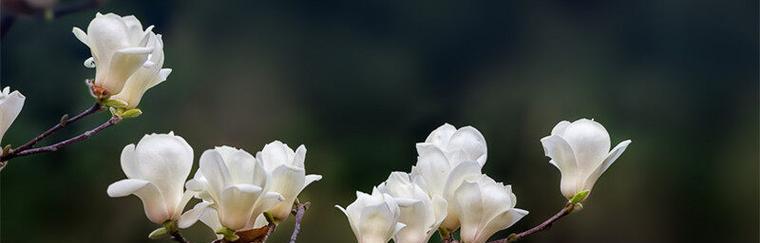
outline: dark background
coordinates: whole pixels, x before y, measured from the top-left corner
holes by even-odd
[[[230,144],[254,152],[276,138],[293,146],[307,144],[307,172],[325,175],[323,180],[309,187],[301,197],[314,203],[306,216],[300,242],[353,242],[347,219],[333,205],[353,202],[355,190],[368,191],[395,170],[408,171],[417,158],[413,143],[423,141],[430,131],[445,122],[478,127],[489,143],[489,159],[483,170],[496,179],[513,185],[520,207],[532,213],[500,236],[535,225],[559,209],[565,201],[559,191],[559,173],[545,158],[539,141],[558,121],[592,117],[606,126],[615,144],[630,137],[632,145],[599,181],[584,210],[524,242],[759,242],[758,126],[758,1],[385,1],[110,1],[99,7],[97,11],[137,16],[146,26],[152,24],[165,37],[166,66],[175,69],[167,81],[151,90],[141,104],[144,114],[63,151],[13,160],[0,174],[0,240],[4,242],[150,242],[145,236],[156,227],[145,216],[137,197],[111,199],[104,193],[109,184],[125,177],[119,167],[120,150],[148,133],[173,131],[187,139],[198,155],[215,145]],[[91,9],[48,21],[26,18],[18,20],[2,40],[2,84],[19,90],[28,97],[24,109],[2,142],[19,145],[57,121],[61,114],[81,111],[92,102],[82,80],[93,77],[95,72],[82,66],[90,51],[70,33],[73,26],[85,28],[97,10]],[[79,133],[107,119],[104,113],[53,137],[58,140]],[[207,242],[213,235],[199,223],[186,233],[195,242]],[[274,242],[283,242],[293,225],[290,220],[275,233]]]

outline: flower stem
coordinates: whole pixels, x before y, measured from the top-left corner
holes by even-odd
[[[545,221],[538,225],[532,228],[522,232],[512,234],[506,238],[498,240],[491,241],[488,243],[505,243],[514,242],[522,239],[533,234],[549,229],[552,225],[560,219],[572,213],[579,204],[568,203],[557,213]]]
[[[295,243],[298,235],[300,232],[301,227],[301,223],[302,221],[306,210],[309,208],[310,204],[309,202],[301,203],[297,202],[295,212],[295,218],[294,229],[292,234],[290,238],[290,243]]]

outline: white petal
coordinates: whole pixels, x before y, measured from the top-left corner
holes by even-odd
[[[197,222],[200,218],[203,213],[203,211],[207,209],[212,203],[208,202],[201,202],[197,204],[192,208],[192,209],[182,214],[178,222],[178,226],[181,228],[187,228],[191,226]]]
[[[556,135],[561,136],[565,131],[567,127],[571,124],[569,121],[564,120],[560,122],[552,129],[551,134],[552,135]]]
[[[561,189],[562,193],[565,197],[570,198],[581,189],[583,181],[585,177],[581,174],[583,172],[578,167],[572,147],[561,137],[554,135],[553,135],[542,138],[541,140],[546,156],[551,158],[551,164],[555,165],[560,170],[561,176]]]
[[[484,137],[478,130],[470,126],[463,127],[458,130],[451,136],[447,149],[449,151],[461,151],[466,155],[465,160],[469,160],[478,161],[481,165],[485,164],[487,156],[487,145]]]
[[[231,184],[230,173],[219,152],[213,149],[205,150],[200,159],[200,163],[199,171],[202,173],[207,185],[206,189],[209,193],[216,201],[220,200],[222,191],[224,190],[227,185]]]
[[[631,142],[631,140],[627,140],[622,142],[612,149],[609,154],[603,162],[594,171],[587,179],[584,186],[584,190],[591,190],[598,179],[612,164],[612,163],[618,159],[621,154],[625,151],[627,147]]]
[[[610,138],[605,128],[600,124],[592,120],[585,119],[581,119],[570,124],[561,136],[572,147],[579,169],[586,175],[590,174],[604,159],[610,150]]]
[[[222,225],[223,225],[233,230],[238,230],[244,228],[251,217],[253,207],[262,190],[262,188],[256,186],[244,184],[230,185],[222,191],[221,200],[219,203],[219,212]]]
[[[137,196],[141,199],[146,216],[154,223],[161,224],[172,217],[172,216],[167,209],[164,198],[156,186],[148,181],[136,179],[127,179],[119,181],[112,184],[108,187],[107,192],[110,197],[121,197],[133,194]]]
[[[437,146],[441,147],[445,147],[449,142],[449,140],[456,130],[456,129],[453,125],[446,123],[432,131],[428,137],[426,138],[425,143],[431,143]]]
[[[106,77],[96,73],[96,83],[104,87],[112,94],[118,94],[122,89],[128,78],[138,70],[147,60],[149,55],[153,50],[152,48],[144,47],[131,47],[120,49],[114,52],[110,60]]]
[[[22,109],[25,101],[25,97],[21,93],[17,91],[13,91],[12,93],[8,94],[10,92],[10,88],[6,87],[0,100],[0,141],[4,135],[11,125],[15,120]]]
[[[305,171],[301,168],[294,167],[283,164],[273,170],[271,176],[272,178],[268,190],[275,192],[280,193],[284,199],[283,201],[279,203],[270,211],[276,220],[283,220],[287,218],[291,211],[294,201],[305,185]]]
[[[183,193],[184,184],[190,172],[193,161],[193,151],[191,146],[181,137],[177,136],[171,134],[157,134],[147,135],[142,138],[135,147],[133,152],[128,145],[123,151],[122,158],[126,160],[121,163],[127,177],[148,180],[160,190],[164,197],[167,205],[171,205],[172,209],[181,202]]]

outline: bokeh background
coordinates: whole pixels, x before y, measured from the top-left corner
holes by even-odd
[[[538,224],[562,206],[558,171],[548,163],[539,141],[559,121],[590,117],[606,125],[614,144],[630,138],[634,143],[598,183],[584,210],[524,242],[758,242],[760,233],[759,163],[758,1],[344,1],[204,1],[196,0],[144,1],[111,0],[102,5],[48,21],[37,18],[18,18],[2,41],[1,85],[16,88],[27,96],[26,106],[2,143],[20,144],[56,122],[62,114],[78,112],[92,103],[82,80],[94,76],[94,70],[82,66],[90,51],[70,33],[73,26],[86,27],[96,11],[135,15],[165,37],[166,66],[175,69],[168,81],[149,91],[141,106],[144,116],[124,122],[91,139],[58,152],[13,160],[0,174],[0,242],[150,242],[145,236],[156,227],[146,219],[137,197],[110,199],[105,192],[107,185],[124,177],[118,163],[122,146],[136,142],[146,133],[174,131],[188,140],[197,156],[214,145],[229,144],[255,152],[274,139],[308,147],[307,172],[325,175],[323,180],[307,188],[301,198],[314,204],[307,214],[299,242],[353,242],[353,235],[344,216],[332,206],[352,203],[355,190],[368,191],[395,170],[408,171],[416,159],[415,142],[423,141],[429,132],[444,123],[476,126],[486,137],[490,150],[484,172],[513,186],[520,207],[532,213],[500,236]],[[105,113],[69,128],[46,143],[79,133],[107,119]],[[185,234],[196,243],[213,239],[210,230],[199,223]],[[291,220],[277,231],[272,242],[283,242],[290,234]],[[1,14],[13,14],[6,7]]]

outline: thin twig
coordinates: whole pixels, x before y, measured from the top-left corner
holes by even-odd
[[[177,242],[182,243],[190,243],[190,241],[189,241],[183,237],[179,231],[175,231],[170,234],[171,235],[171,239]]]
[[[576,205],[571,203],[569,203],[564,207],[556,214],[540,224],[532,228],[520,233],[513,234],[506,238],[498,240],[491,241],[488,243],[505,243],[514,242],[522,239],[535,233],[545,230],[549,229],[552,225],[560,219],[570,214],[575,209]]]
[[[34,154],[57,151],[61,148],[87,139],[101,131],[120,122],[122,118],[117,116],[113,116],[112,118],[100,125],[91,130],[85,132],[79,135],[69,139],[47,146],[29,149],[13,154],[6,159],[11,159],[16,157],[20,157]]]
[[[53,17],[58,17],[94,8],[102,4],[105,0],[82,0],[75,2],[70,2],[57,4],[51,9]],[[0,38],[4,38],[9,30],[12,26],[15,21],[17,17],[24,17],[23,15],[29,15],[25,17],[40,18],[41,19],[46,18],[46,9],[34,9],[29,13],[2,13],[3,21],[2,25],[0,29]]]
[[[301,227],[301,223],[305,214],[305,211],[309,208],[310,204],[309,202],[304,202],[306,203],[298,203],[297,206],[295,216],[294,229],[290,238],[290,243],[295,243],[298,235],[300,233]]]
[[[21,152],[32,147],[38,142],[64,127],[70,124],[74,123],[83,118],[92,114],[96,113],[101,110],[102,105],[96,102],[95,104],[73,117],[69,118],[65,116],[54,126],[22,145],[14,149],[10,154]],[[0,161],[4,161],[4,157],[0,157]]]

